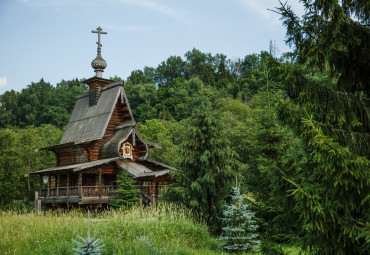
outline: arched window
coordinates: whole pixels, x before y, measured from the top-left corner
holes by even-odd
[[[127,143],[123,143],[121,149],[121,154],[123,158],[128,158],[132,159],[132,145],[130,143],[126,142]]]

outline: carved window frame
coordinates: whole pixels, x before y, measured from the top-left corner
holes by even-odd
[[[128,142],[126,142],[122,144],[121,149],[121,154],[123,158],[126,158],[133,159],[132,153],[133,149],[132,145]]]

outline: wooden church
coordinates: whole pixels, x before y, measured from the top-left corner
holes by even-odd
[[[117,82],[102,78],[102,73],[107,65],[101,54],[100,34],[106,34],[100,27],[92,33],[98,33],[98,45],[97,56],[91,64],[97,75],[83,82],[89,86],[89,91],[77,97],[77,100],[65,131],[59,144],[39,149],[52,151],[56,157],[56,166],[31,173],[40,176],[41,189],[39,193],[42,203],[49,207],[65,207],[92,206],[97,207],[106,206],[115,195],[117,175],[122,171],[127,171],[137,183],[137,187],[141,190],[140,201],[143,205],[156,205],[162,188],[169,182],[169,172],[176,169],[164,164],[148,158],[148,150],[152,147],[159,147],[154,144],[143,140],[140,136],[123,87],[124,81]]]

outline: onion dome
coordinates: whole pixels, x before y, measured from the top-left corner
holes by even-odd
[[[92,68],[94,68],[96,73],[96,71],[102,71],[106,68],[107,64],[105,60],[102,58],[100,54],[97,55],[97,56],[91,63]]]
[[[98,46],[97,50],[97,54],[96,58],[92,61],[91,66],[93,67],[96,74],[96,77],[102,78],[102,73],[105,68],[106,68],[107,64],[105,60],[101,57],[101,49],[102,45],[100,42],[100,35],[103,34],[107,34],[107,32],[103,32],[101,28],[99,26],[95,32],[93,29],[92,33],[97,33],[98,35],[98,42],[96,42]]]

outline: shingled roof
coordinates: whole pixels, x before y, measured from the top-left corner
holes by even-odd
[[[131,122],[124,123],[124,124],[117,127],[112,136],[106,143],[102,146],[101,151],[103,154],[109,157],[118,157],[120,156],[119,151],[119,147],[122,142],[126,140],[133,131],[135,131],[135,127],[136,125],[134,121],[129,121]]]
[[[133,178],[138,179],[153,179],[157,177],[168,175],[171,171],[177,171],[176,169],[159,162],[149,159],[141,160],[144,161],[150,162],[161,168],[157,170],[150,169],[149,165],[147,165],[135,162],[125,161],[118,161],[115,163],[119,166],[118,167],[130,173]]]
[[[118,158],[112,158],[99,160],[88,162],[76,164],[60,166],[57,166],[32,172],[32,173],[29,174],[36,174],[54,172],[66,171],[70,171],[72,170],[75,172],[91,168],[103,165],[108,164],[112,162],[116,161],[120,158],[116,157]]]
[[[77,144],[90,141],[101,139],[103,136],[115,106],[117,100],[121,100],[122,104],[124,102],[128,105],[127,97],[122,86],[124,82],[120,81],[119,82],[115,82],[103,88],[99,99],[96,105],[89,106],[89,92],[85,93],[78,97],[68,124],[66,129],[60,142],[60,144],[72,143]],[[130,107],[128,107],[132,120],[133,118]]]

